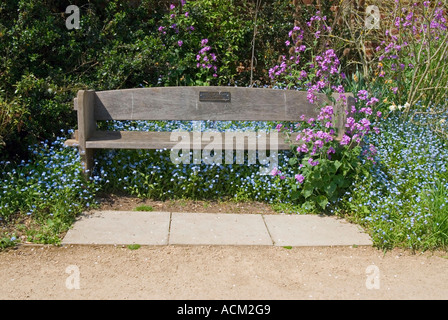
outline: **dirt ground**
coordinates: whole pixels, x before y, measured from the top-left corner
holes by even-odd
[[[25,246],[0,253],[0,299],[168,299],[172,300],[221,299],[253,299],[268,300],[285,299],[448,299],[448,258],[442,253],[427,253],[415,255],[401,250],[390,251],[385,255],[372,247],[300,247],[289,249],[278,247],[188,246],[143,246],[135,251],[121,246]]]
[[[257,202],[212,201],[195,200],[174,200],[160,201],[148,199],[141,199],[136,197],[112,195],[107,195],[98,199],[100,206],[98,210],[108,210],[131,211],[137,207],[142,205],[151,206],[153,211],[176,212],[191,212],[214,213],[234,213],[257,214],[279,214],[271,208],[268,204]]]
[[[149,299],[190,300],[205,299],[209,300],[234,299],[264,300],[293,299],[448,299],[448,252],[413,253],[397,249],[384,253],[372,247],[299,247],[289,248],[265,246],[142,246],[134,251],[124,246],[51,246],[24,245],[0,253],[0,299]],[[130,198],[111,197],[101,205],[103,210],[130,210],[143,203],[154,207],[156,211],[216,212],[275,213],[268,207],[258,204],[224,204],[204,202],[151,202]]]

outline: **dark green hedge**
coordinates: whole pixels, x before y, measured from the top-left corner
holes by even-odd
[[[39,140],[54,139],[62,129],[75,128],[76,118],[71,105],[73,97],[79,89],[109,90],[122,88],[176,85],[249,85],[256,0],[198,0],[189,2],[184,6],[178,1],[172,1],[177,8],[170,10],[168,1],[145,0],[137,1],[93,1],[5,0],[0,3],[0,54],[2,58],[0,66],[0,142],[4,139],[5,145],[0,146],[2,157],[26,156],[27,146]],[[264,1],[258,13],[258,33],[256,38],[253,79],[258,85],[268,83],[267,71],[285,51],[284,40],[293,23],[293,6],[287,1]],[[216,55],[216,76],[197,66],[196,56],[201,48],[201,39],[209,39],[210,51]],[[80,7],[80,29],[68,30],[65,22],[69,15],[64,12],[70,3]],[[160,26],[165,26],[165,34],[159,31]]]

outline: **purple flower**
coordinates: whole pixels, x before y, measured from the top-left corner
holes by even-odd
[[[177,42],[179,47],[181,47],[183,45],[183,41],[181,40],[180,40]]]
[[[355,119],[352,117],[348,117],[346,121],[345,127],[346,126],[348,128],[350,128],[350,130],[354,130],[353,129],[355,125]]]
[[[379,102],[379,101],[376,97],[372,97],[366,104],[368,106],[374,105],[375,104]]]
[[[304,176],[300,174],[296,174],[295,177],[295,178],[299,183],[303,183],[303,182],[305,178]]]
[[[363,118],[360,122],[360,123],[363,127],[364,130],[368,131],[370,128],[371,123],[367,118]]]
[[[311,166],[315,166],[319,164],[319,161],[318,160],[314,161],[312,160],[314,159],[310,158],[309,157],[308,162]]]
[[[350,138],[350,137],[344,134],[342,139],[340,143],[342,145],[347,145],[349,144],[351,139]]]
[[[316,140],[314,143],[314,145],[320,148],[322,148],[324,143],[323,142],[322,140]]]
[[[366,113],[364,114],[371,115],[372,113],[372,109],[369,107],[363,107],[365,108],[361,108],[360,111],[361,112]]]
[[[333,115],[334,111],[333,106],[329,105],[321,109],[321,114],[327,114],[325,115],[329,116]],[[324,116],[324,118],[328,118],[326,117]]]
[[[174,4],[170,4],[170,10],[171,10],[175,9],[175,5]]]
[[[314,103],[316,98],[316,95],[314,94],[314,90],[310,89],[312,90],[308,90],[307,98],[310,103]]]
[[[309,150],[306,144],[303,144],[297,148],[297,151],[300,152],[307,153]]]
[[[369,94],[368,93],[366,90],[360,90],[358,93],[358,98],[361,100],[367,100]]]

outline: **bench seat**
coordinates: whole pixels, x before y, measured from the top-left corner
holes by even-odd
[[[170,149],[175,148],[194,149],[202,149],[211,143],[203,137],[201,144],[193,142],[195,133],[191,132],[182,132],[182,134],[190,134],[189,143],[185,142],[179,138],[179,141],[175,135],[171,142],[172,132],[153,132],[131,131],[95,131],[89,139],[85,143],[87,149]],[[248,133],[242,132],[228,132],[228,136],[235,137],[237,141],[244,141],[244,145],[239,146],[236,142],[228,146],[225,144],[226,134],[222,132],[218,133],[214,132],[211,134],[217,134],[221,135],[222,146],[221,150],[240,150],[238,149],[251,150],[270,150],[270,134],[266,132],[266,142],[255,145],[246,138]],[[290,150],[290,144],[285,142],[286,137],[280,133],[277,138],[278,150]],[[65,146],[79,146],[79,142],[76,138],[65,141]],[[299,144],[295,140],[293,144]],[[203,135],[208,132],[202,132]]]

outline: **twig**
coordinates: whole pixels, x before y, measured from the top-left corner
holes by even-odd
[[[253,66],[254,62],[255,48],[255,43],[257,31],[257,21],[258,11],[260,7],[261,3],[261,0],[257,0],[256,4],[255,13],[254,24],[254,28],[252,44],[251,66],[250,83],[250,87],[254,86],[253,85],[253,72],[254,68]]]

